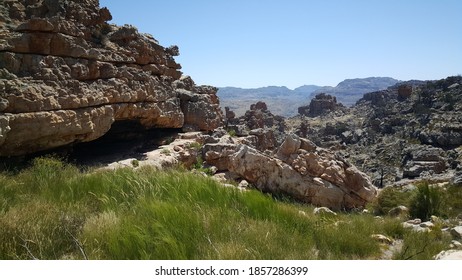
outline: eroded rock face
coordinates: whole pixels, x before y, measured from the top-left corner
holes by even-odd
[[[336,110],[343,107],[342,103],[337,103],[336,97],[324,93],[320,93],[313,98],[308,106],[303,106],[298,108],[298,114],[313,117],[323,115]]]
[[[256,150],[245,145],[240,145],[235,153],[229,157],[229,170],[238,174],[261,190],[276,193],[286,193],[299,200],[319,206],[324,206],[336,210],[358,208],[362,208],[377,195],[377,190],[373,185],[369,177],[341,158],[328,150],[317,147],[307,140],[301,139],[294,135],[289,135],[278,151],[278,158],[268,156]]]
[[[98,0],[54,0],[6,1],[2,3],[0,14],[0,156],[21,155],[78,142],[91,141],[105,134],[115,121],[138,120],[145,128],[183,128],[187,130],[211,130],[221,125],[222,115],[216,95],[217,88],[206,86],[196,86],[190,77],[182,77],[181,66],[172,58],[180,53],[177,47],[164,48],[150,35],[140,33],[132,26],[115,26],[107,23],[112,17],[106,8],[99,9]]]

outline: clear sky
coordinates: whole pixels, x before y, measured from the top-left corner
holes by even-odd
[[[402,80],[417,79],[440,79],[452,75],[462,74],[462,0],[218,0],[100,0],[100,6],[109,8],[113,17],[112,22],[119,25],[128,24],[136,26],[140,32],[152,34],[164,46],[179,45],[181,55],[175,59],[183,66],[183,72],[193,78],[197,84],[207,84],[217,86],[232,86],[248,88],[275,85],[293,88],[306,84],[325,85],[334,85],[348,78],[362,78],[374,76],[387,76]]]

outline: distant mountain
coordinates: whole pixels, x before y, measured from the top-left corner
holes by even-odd
[[[326,93],[337,97],[337,101],[347,106],[351,106],[362,97],[365,93],[377,91],[382,90],[394,85],[401,81],[388,77],[368,77],[370,78],[347,79],[341,82],[335,87],[323,87],[313,92],[313,97],[317,94],[322,93]]]
[[[220,99],[220,103],[223,108],[227,106],[239,116],[244,114],[250,107],[250,105],[262,100],[267,104],[268,108],[273,114],[287,117],[296,115],[298,107],[310,101],[312,92],[322,87],[313,85],[306,85],[292,90],[284,86],[271,86],[251,89],[247,89],[232,87],[225,87],[219,88],[218,95]]]
[[[309,104],[310,100],[318,93],[327,93],[336,96],[338,101],[348,106],[352,105],[363,96],[364,93],[382,90],[394,85],[400,81],[387,77],[371,77],[360,79],[348,79],[341,82],[336,87],[326,86],[323,87],[315,85],[305,85],[292,90],[284,86],[271,86],[258,88],[248,89],[233,87],[225,87],[219,88],[218,95],[220,99],[220,103],[223,108],[227,106],[239,116],[242,115],[249,109],[250,105],[259,101],[263,101],[267,104],[268,108],[273,114],[288,117],[297,115],[297,110],[300,106]]]

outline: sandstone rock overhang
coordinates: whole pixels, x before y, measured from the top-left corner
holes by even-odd
[[[135,120],[147,128],[182,128],[187,131],[197,130],[208,131],[220,127],[223,118],[215,88],[210,86],[197,86],[189,76],[182,76],[181,67],[173,58],[180,53],[176,46],[164,48],[150,34],[140,34],[134,26],[118,26],[107,23],[113,18],[107,8],[100,8],[98,0],[56,0],[52,1],[40,0],[17,1],[4,0],[0,12],[0,156],[11,156],[28,154],[80,142],[92,141],[104,135],[115,121]]]

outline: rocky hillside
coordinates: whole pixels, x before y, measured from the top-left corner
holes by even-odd
[[[82,0],[53,1],[39,0],[24,1],[4,0],[0,8],[0,156],[21,155],[76,143],[92,141],[107,133],[116,122],[139,124],[146,129],[155,128],[180,128],[184,130],[211,130],[221,125],[222,115],[216,95],[217,88],[206,86],[196,86],[191,78],[183,76],[173,57],[180,53],[176,46],[164,48],[149,34],[140,34],[134,26],[117,26],[106,23],[112,18],[107,8],[100,8],[98,0]]]
[[[414,81],[397,85],[386,90],[368,93],[353,107],[334,111],[328,114],[312,118],[300,116],[292,119],[288,122],[300,136],[307,137],[319,145],[337,150],[347,157],[361,169],[371,175],[375,184],[381,186],[404,183],[414,179],[427,179],[439,181],[457,180],[461,170],[462,154],[462,114],[462,78],[459,76],[431,82],[418,82]]]

